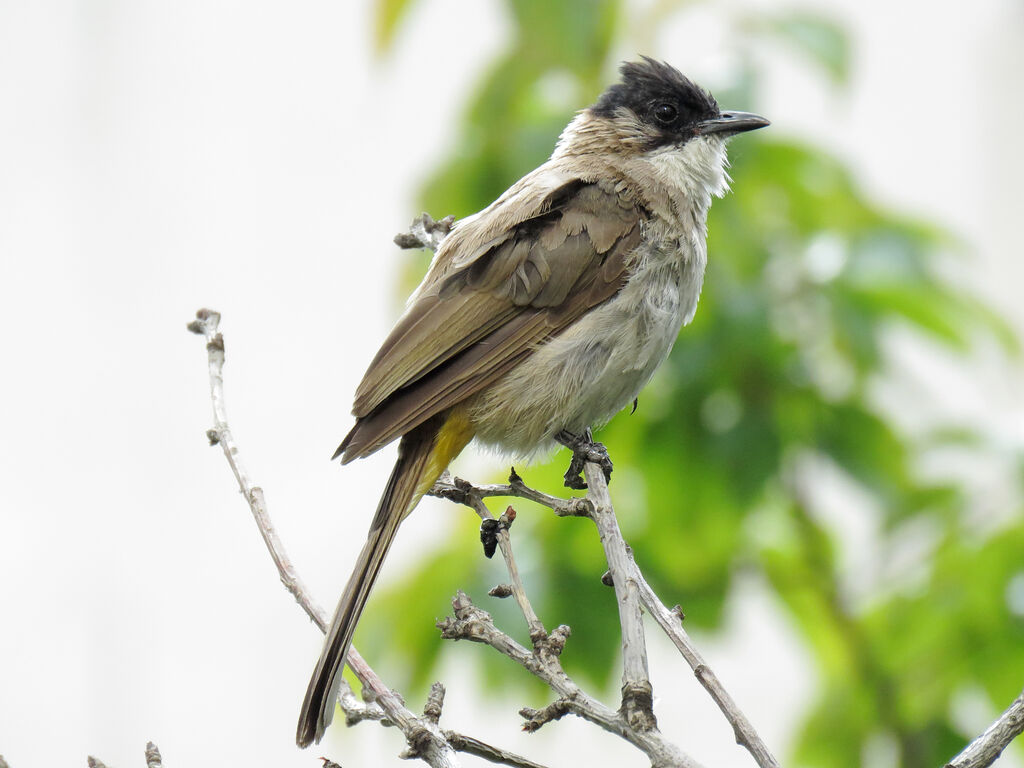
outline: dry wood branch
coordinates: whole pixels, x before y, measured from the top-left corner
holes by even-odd
[[[746,748],[760,768],[779,768],[779,764],[751,724],[698,651],[681,625],[682,615],[678,608],[670,610],[663,604],[643,577],[630,552],[628,567],[632,578],[638,586],[642,604],[677,648],[691,668],[700,683],[708,692],[733,728],[737,743]]]
[[[509,529],[515,517],[514,511],[510,506],[499,519],[495,519],[478,494],[473,493],[465,496],[463,503],[475,510],[483,521],[492,521],[497,524],[489,527],[502,553],[511,581],[509,588],[511,594],[515,599],[526,621],[531,639],[535,647],[547,640],[548,636],[546,629],[534,610],[528,598],[512,551],[509,533]],[[447,479],[447,472],[442,480]]]
[[[444,731],[445,735],[449,742],[457,751],[464,752],[480,757],[494,763],[508,765],[517,768],[544,768],[546,767],[503,749],[498,748],[471,737],[451,731]]]
[[[499,763],[526,768],[544,768],[525,758],[468,736],[450,731],[441,731],[439,725],[445,689],[437,682],[433,687],[422,717],[418,717],[406,708],[401,697],[385,685],[355,649],[350,647],[346,661],[364,687],[365,703],[358,700],[346,682],[342,682],[339,700],[349,726],[366,719],[399,726],[406,738],[409,748],[401,755],[406,758],[420,758],[436,768],[457,768],[455,753],[462,751]],[[285,586],[322,632],[326,630],[328,619],[322,608],[313,601],[291,562],[272,524],[261,488],[252,485],[239,457],[239,452],[227,422],[223,385],[224,341],[218,330],[220,314],[210,310],[199,310],[195,321],[189,324],[189,330],[206,337],[215,427],[207,432],[210,442],[221,446]],[[447,233],[451,222],[443,220],[429,231]],[[508,541],[506,518],[505,544]],[[159,761],[159,754],[153,747],[155,757]]]
[[[591,518],[597,526],[615,589],[622,633],[623,671],[622,700],[622,713],[633,727],[644,730],[658,728],[653,711],[653,689],[649,680],[646,649],[638,586],[635,574],[630,570],[631,556],[617,523],[604,473],[598,464],[588,462],[583,466],[588,489],[587,497],[592,505]]]
[[[145,753],[146,764],[147,768],[163,768],[162,758],[158,748],[153,742],[147,742]]]
[[[188,330],[206,337],[211,396],[214,415],[214,428],[208,432],[212,444],[220,444],[284,584],[321,631],[325,631],[328,624],[327,614],[312,599],[296,572],[271,522],[262,490],[252,484],[239,456],[239,450],[228,425],[223,387],[224,341],[219,329],[220,314],[214,311],[204,309],[197,312],[196,320],[189,324]],[[413,756],[420,757],[436,768],[453,768],[458,765],[454,749],[448,743],[437,724],[417,716],[407,709],[399,695],[384,684],[355,648],[350,647],[346,662],[389,721],[395,724],[405,735]],[[346,710],[346,720],[367,719],[368,709],[358,709],[351,716]],[[343,685],[341,702],[350,704],[354,697]]]
[[[435,251],[454,225],[454,216],[450,215],[436,222],[428,213],[423,213],[412,222],[408,231],[397,234],[394,238],[395,244],[404,249],[421,248]]]
[[[499,595],[511,594],[515,596],[530,630],[532,653],[496,627],[488,613],[477,608],[461,590],[453,601],[455,616],[439,623],[443,637],[483,642],[508,656],[548,684],[559,696],[558,700],[542,710],[526,708],[520,711],[526,720],[524,730],[533,731],[550,721],[571,712],[625,738],[649,755],[654,766],[694,766],[698,764],[661,736],[653,717],[651,688],[646,682],[646,659],[643,648],[641,624],[639,647],[645,680],[623,688],[623,706],[618,714],[585,694],[564,671],[558,659],[571,632],[567,626],[561,625],[548,634],[529,602],[512,551],[509,528],[515,512],[510,506],[497,522],[493,532],[502,551],[511,583],[498,590]],[[513,469],[507,486],[477,486],[445,474],[430,493],[470,507],[486,522],[496,522],[483,501],[484,496],[512,496],[534,500],[562,514],[593,516],[596,503],[609,502],[603,475],[592,495],[585,499],[562,500],[528,488]],[[638,603],[635,609],[636,625],[641,622]],[[607,520],[603,518],[598,530],[609,528]],[[635,638],[636,626],[630,628],[628,635]]]
[[[946,764],[945,768],[985,768],[995,762],[1009,743],[1024,731],[1024,692],[1022,692],[1000,717],[959,754]]]
[[[643,731],[632,727],[620,713],[606,706],[582,690],[563,670],[557,656],[551,653],[532,652],[496,627],[490,614],[473,604],[469,597],[460,590],[453,600],[453,615],[437,623],[443,638],[484,643],[516,662],[548,685],[559,697],[567,711],[599,726],[605,730],[618,735],[648,755],[654,768],[699,768],[700,764],[682,752],[656,729]],[[531,731],[529,715],[525,728]]]
[[[589,499],[582,497],[559,498],[528,487],[513,468],[510,473],[509,484],[483,485],[476,485],[457,477],[453,477],[445,472],[431,490],[430,495],[447,499],[456,503],[473,506],[465,500],[471,496],[477,499],[492,497],[510,497],[527,499],[553,510],[557,516],[590,516],[592,507]]]
[[[473,507],[485,496],[506,496],[531,499],[553,510],[558,514],[582,514],[595,517],[609,560],[608,584],[627,587],[628,603],[619,602],[624,638],[624,667],[627,647],[643,649],[642,626],[638,636],[635,628],[640,622],[639,608],[633,601],[634,597],[650,613],[680,651],[698,679],[715,701],[733,728],[738,742],[747,749],[761,768],[778,768],[779,764],[698,651],[681,625],[681,611],[666,608],[647,583],[636,564],[630,549],[623,540],[617,524],[603,473],[596,464],[587,463],[584,469],[589,489],[586,499],[575,498],[568,500],[551,497],[529,488],[513,470],[509,485],[476,486],[462,479],[443,478],[433,490],[433,494]],[[643,725],[650,705],[651,688],[642,684],[646,679],[646,657],[633,660],[632,680],[640,682],[630,686],[624,669],[623,713],[631,707]],[[580,511],[566,512],[566,504],[586,503],[573,509]],[[530,710],[531,723],[538,711]],[[541,719],[536,728],[549,720]]]

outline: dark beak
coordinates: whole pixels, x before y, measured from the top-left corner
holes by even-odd
[[[770,125],[770,121],[763,117],[752,113],[732,111],[721,113],[718,117],[702,121],[696,125],[698,134],[724,133],[732,134],[754,130]]]

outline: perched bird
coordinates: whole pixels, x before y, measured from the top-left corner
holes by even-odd
[[[582,487],[577,476],[584,460],[599,460],[608,474],[612,467],[590,436],[590,426],[602,424],[634,400],[668,354],[679,331],[694,316],[706,266],[706,217],[712,198],[727,191],[725,141],[734,134],[767,126],[769,121],[755,114],[722,111],[712,96],[669,65],[645,58],[621,66],[621,81],[609,87],[593,105],[581,111],[564,130],[549,160],[520,180],[483,211],[459,221],[438,248],[427,273],[367,371],[354,397],[355,424],[338,449],[343,463],[363,457],[400,438],[398,457],[352,574],[337,607],[303,704],[296,737],[300,747],[320,740],[332,717],[342,670],[354,629],[400,524],[454,458],[473,439],[512,455],[531,455],[562,442],[575,450],[566,485]]]

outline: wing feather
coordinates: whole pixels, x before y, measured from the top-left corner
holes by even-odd
[[[628,277],[628,258],[641,241],[641,225],[647,213],[635,204],[624,205],[620,195],[576,181],[552,193],[555,199],[483,248],[473,260],[459,259],[457,268],[439,271],[432,284],[425,284],[385,342],[358,388],[354,411],[358,421],[339,449],[345,462],[373,452],[439,412],[470,397],[501,377],[543,342],[562,331],[589,310],[615,295]]]

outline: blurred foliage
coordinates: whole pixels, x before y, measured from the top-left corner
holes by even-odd
[[[877,406],[870,386],[894,367],[884,343],[893,327],[910,328],[933,345],[966,360],[981,339],[996,338],[1010,356],[1018,353],[1013,333],[988,308],[938,276],[939,255],[957,248],[942,231],[883,209],[864,197],[848,168],[827,153],[767,131],[735,140],[730,150],[735,192],[713,205],[709,223],[709,267],[700,309],[656,379],[642,394],[637,414],[622,413],[600,434],[617,464],[612,490],[627,538],[658,593],[685,608],[688,625],[715,629],[740,569],[761,574],[787,611],[820,675],[819,691],[787,764],[825,768],[858,767],[872,742],[890,742],[905,768],[941,765],[971,737],[954,718],[954,697],[980,689],[999,711],[1019,692],[1024,675],[1024,526],[1020,513],[980,531],[962,487],[955,480],[927,481],[914,468],[931,447],[954,441],[966,450],[986,450],[986,439],[963,425],[941,425],[924,436],[903,435]],[[621,39],[619,2],[613,0],[507,0],[513,33],[465,108],[456,154],[445,161],[423,190],[423,207],[436,215],[465,215],[484,207],[516,179],[543,161],[575,108],[591,102],[613,75],[612,45]],[[587,520],[562,520],[524,503],[513,535],[535,606],[549,628],[564,621],[575,630],[562,660],[573,675],[602,687],[616,684],[618,640],[614,595],[597,579],[605,568],[595,533]],[[440,645],[433,624],[458,586],[480,599],[502,575],[501,564],[482,559],[474,525],[465,524],[399,586],[377,592],[357,638],[362,646],[396,654],[387,674],[410,668],[409,685],[428,683]],[[731,19],[739,63],[737,80],[715,90],[721,104],[756,110],[759,81],[747,51],[764,41],[788,47],[840,84],[849,72],[849,42],[838,24],[803,12]],[[816,496],[822,473],[856,484],[877,510],[879,559],[897,556],[912,525],[931,533],[916,568],[851,575],[841,567],[844,542]],[[487,681],[505,686],[536,683],[488,649],[462,647],[460,654],[476,654]],[[410,4],[407,0],[378,0],[377,44],[386,49]],[[543,467],[521,468],[529,484],[549,490],[559,489],[565,452]],[[523,625],[510,601],[485,601],[505,629]],[[426,260],[409,271],[417,282]]]

